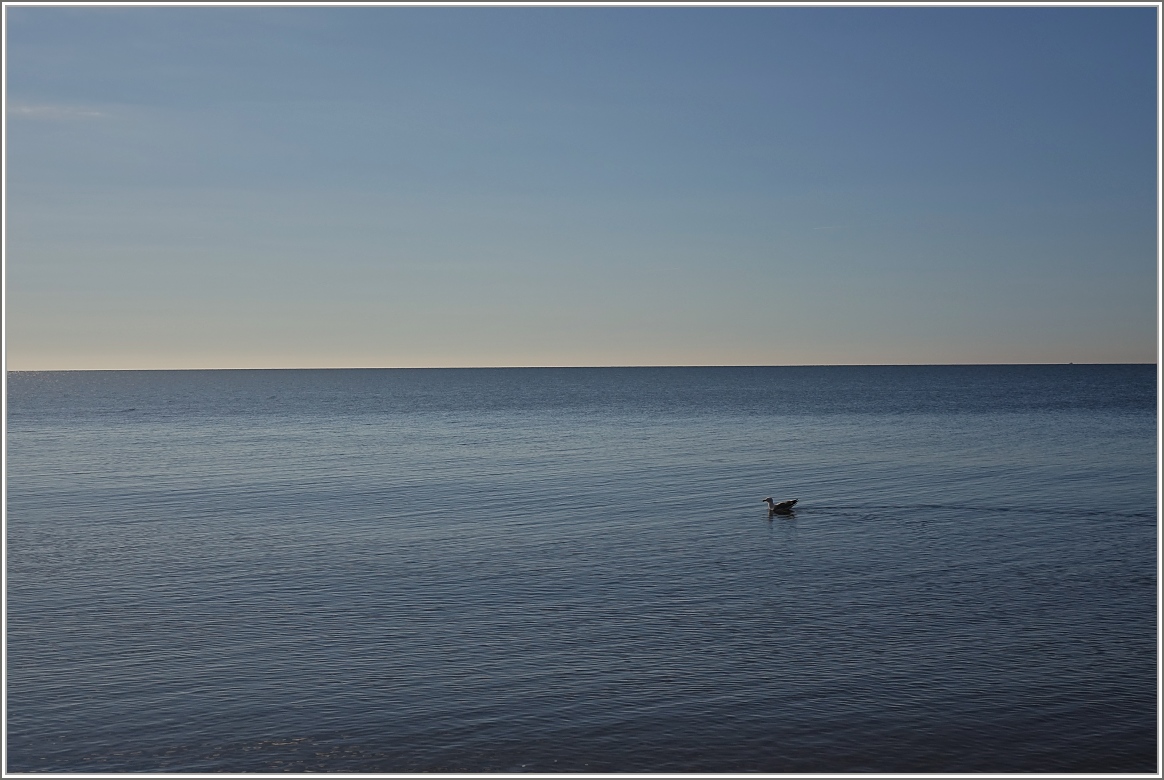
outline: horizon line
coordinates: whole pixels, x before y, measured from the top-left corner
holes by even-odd
[[[585,365],[507,365],[485,366],[294,366],[240,367],[172,367],[148,368],[75,368],[5,369],[5,374],[20,373],[46,373],[114,371],[297,371],[358,370],[520,370],[543,369],[638,369],[681,368],[813,368],[836,367],[966,367],[1029,366],[1066,366],[1070,365],[1091,366],[1109,365],[1114,366],[1126,365],[1159,366],[1159,361],[1134,361],[1130,362],[1078,362],[932,363],[848,363],[756,364],[633,364]]]

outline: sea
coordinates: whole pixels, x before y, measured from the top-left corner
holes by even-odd
[[[6,771],[12,773],[896,773],[1157,772],[1159,556],[1156,365],[910,366],[10,372],[7,376],[6,655]],[[768,517],[765,498],[799,500],[792,514]]]

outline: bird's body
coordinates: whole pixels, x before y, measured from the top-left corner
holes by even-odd
[[[769,518],[774,514],[790,514],[798,499],[785,500],[778,502],[774,502],[772,498],[768,497],[762,501],[768,505]]]

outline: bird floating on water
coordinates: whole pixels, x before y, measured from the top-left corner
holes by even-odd
[[[798,499],[794,499],[777,502],[774,502],[770,496],[762,500],[768,505],[769,518],[774,514],[790,514],[794,506],[798,501]]]

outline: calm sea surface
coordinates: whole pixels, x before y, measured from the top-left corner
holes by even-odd
[[[9,771],[700,772],[1156,771],[1157,516],[1156,366],[1074,366],[83,372],[9,373],[7,548],[7,738]],[[767,519],[765,497],[801,499],[794,516]]]

